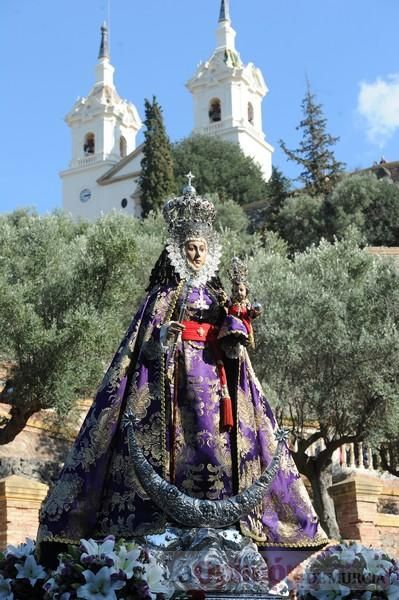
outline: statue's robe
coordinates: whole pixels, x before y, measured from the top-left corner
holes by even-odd
[[[156,470],[188,495],[214,500],[227,498],[253,483],[270,461],[276,448],[274,416],[254,372],[245,348],[236,360],[224,358],[229,390],[232,398],[235,425],[229,432],[221,424],[221,377],[216,365],[217,354],[214,341],[179,341],[163,354],[160,341],[161,326],[167,318],[176,318],[181,313],[175,287],[161,287],[150,292],[132,322],[106,374],[58,479],[44,503],[40,515],[38,542],[78,542],[82,538],[92,537],[99,538],[111,534],[129,539],[146,534],[162,532],[172,520],[147,495],[139,481],[129,454],[126,433],[122,425],[122,418],[128,406],[136,417],[135,436],[146,457]],[[262,504],[236,525],[242,532],[264,547],[276,546],[299,548],[320,546],[327,541],[288,449],[285,449],[278,473]],[[226,316],[210,287],[190,291],[183,319],[210,324],[220,329],[220,335],[248,335],[245,325],[233,315]],[[164,387],[162,385],[161,360],[165,363]],[[177,304],[174,313],[170,314],[172,304]]]

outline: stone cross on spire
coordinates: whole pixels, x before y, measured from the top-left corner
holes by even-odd
[[[226,21],[230,21],[229,0],[221,0],[221,4],[219,18],[219,22]]]
[[[105,58],[109,59],[110,57],[109,49],[108,30],[106,22],[105,21],[101,27],[101,40],[99,52],[98,57],[100,59]]]

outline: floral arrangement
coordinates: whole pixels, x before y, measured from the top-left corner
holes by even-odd
[[[167,569],[146,549],[134,543],[127,543],[123,540],[116,542],[110,535],[100,544],[92,539],[86,540],[82,539],[79,547],[70,546],[67,553],[60,554],[58,567],[55,571],[47,570],[35,560],[35,543],[28,539],[17,547],[8,546],[4,554],[0,554],[0,600],[72,600],[76,599],[97,600],[116,600],[120,598],[127,600],[168,600],[173,593]]]
[[[358,543],[350,542],[331,546],[310,559],[305,571],[297,585],[297,597],[302,600],[338,600],[342,599],[377,600],[399,600],[399,563],[381,550],[366,547]]]

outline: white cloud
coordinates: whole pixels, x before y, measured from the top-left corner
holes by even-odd
[[[366,126],[366,132],[370,141],[381,146],[391,137],[399,127],[399,74],[389,75],[386,79],[379,78],[375,81],[371,83],[361,82],[358,98],[357,111],[364,118]]]

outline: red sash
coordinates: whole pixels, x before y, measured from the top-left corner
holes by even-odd
[[[193,321],[183,321],[182,324],[185,328],[182,333],[182,341],[194,341],[211,342],[215,342],[218,334],[219,328],[209,323],[200,323]]]

